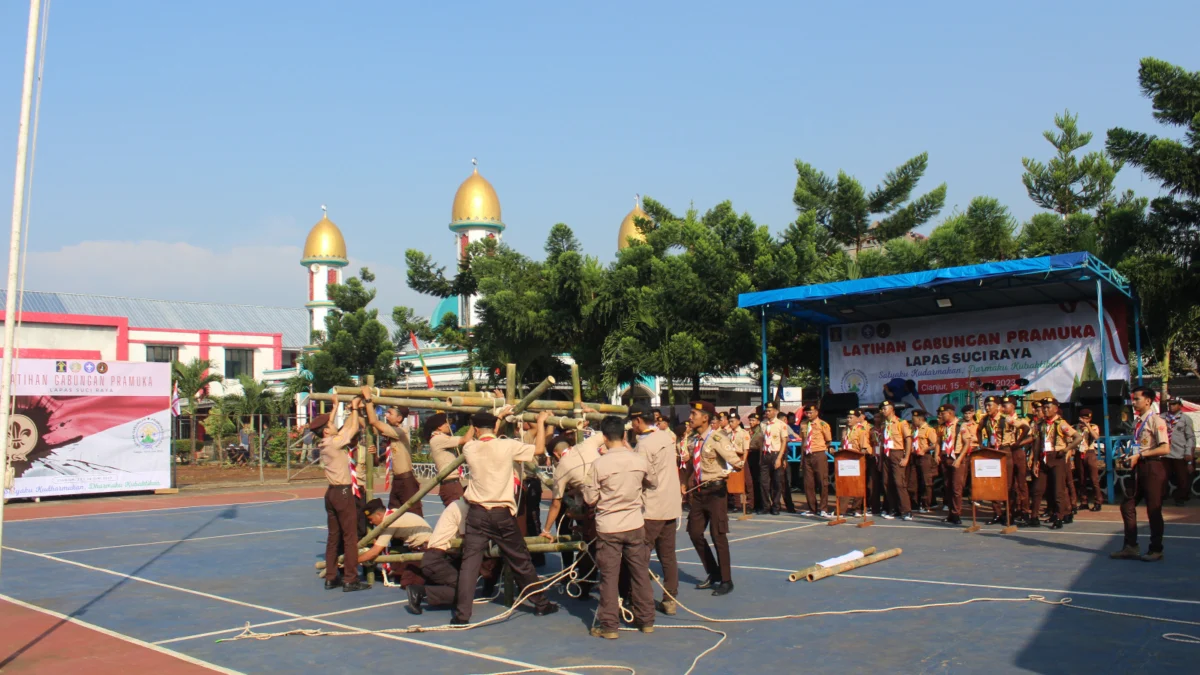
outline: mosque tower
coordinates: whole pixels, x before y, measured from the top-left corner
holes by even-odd
[[[490,183],[479,174],[476,162],[473,158],[474,171],[458,188],[452,206],[452,219],[448,227],[455,235],[456,259],[461,264],[470,244],[488,238],[499,240],[505,226],[501,219],[501,206],[495,190]],[[478,314],[475,307],[475,296],[459,298],[459,315],[461,327],[472,327],[478,323]]]
[[[323,217],[312,228],[305,242],[301,263],[308,271],[308,300],[306,304],[309,313],[310,331],[325,331],[325,317],[335,304],[328,298],[327,284],[341,284],[343,280],[343,268],[348,265],[345,240],[340,230],[327,216],[326,209],[322,205]]]
[[[638,230],[635,218],[640,218],[648,220],[652,220],[650,216],[642,209],[640,202],[640,195],[635,195],[635,204],[633,209],[626,215],[619,228],[618,241],[618,250],[622,250],[630,246],[629,238],[642,242],[646,241],[644,234]]]

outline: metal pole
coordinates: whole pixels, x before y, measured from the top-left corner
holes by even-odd
[[[7,459],[14,340],[20,246],[26,182],[31,110],[38,31],[41,9],[41,0],[30,0],[30,6],[20,111],[14,182],[14,187],[4,324],[4,351],[0,373],[0,454],[3,458],[0,462],[0,542],[2,542],[3,508],[3,491],[7,486],[9,468]]]
[[[1113,504],[1115,497],[1115,488],[1114,457],[1116,449],[1110,434],[1110,420],[1107,384],[1107,362],[1104,317],[1103,294],[1102,281],[1098,278],[1096,282],[1098,315],[1098,333],[1100,340],[1100,350],[1102,403],[1106,457],[1107,489],[1108,502]]]
[[[1140,329],[1140,303],[1135,294],[1132,302],[1134,309],[1135,331],[1135,345],[1137,364],[1137,381],[1139,386],[1143,386],[1143,378],[1142,355]]]
[[[828,328],[824,326],[821,330],[820,340],[821,358],[820,356],[821,372],[821,388],[817,395],[817,400],[822,398],[827,388],[827,371],[828,349]]]
[[[287,439],[285,457],[285,475],[286,481],[290,481],[290,454],[292,449],[290,440],[291,418],[287,417],[285,424],[285,439]]]
[[[767,347],[767,320],[765,314],[765,308],[760,309],[761,323],[761,350],[762,366],[761,370],[762,376],[762,402],[764,406],[769,399],[769,377]]]
[[[258,452],[260,480],[260,484],[265,484],[264,469],[264,459],[263,455],[264,449],[264,433],[262,415],[259,413],[259,452]]]

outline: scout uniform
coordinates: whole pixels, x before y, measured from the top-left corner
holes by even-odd
[[[732,574],[728,538],[728,521],[726,479],[729,472],[728,466],[739,468],[744,465],[726,435],[715,430],[710,426],[703,435],[693,432],[687,439],[690,464],[688,533],[708,576],[697,588],[709,588],[719,581],[721,585],[714,590],[714,595],[723,595],[733,589]],[[713,404],[704,400],[691,403],[693,409],[706,412],[711,420],[717,415]],[[708,527],[717,554],[715,559],[704,535]]]
[[[891,499],[886,488],[886,484],[884,464],[882,427],[883,417],[881,413],[876,413],[870,431],[871,450],[867,457],[867,504],[873,514],[878,515],[892,511]]]
[[[749,431],[739,425],[735,429],[731,420],[730,425],[730,433],[733,446],[746,464],[740,469],[729,475],[728,486],[730,494],[731,508],[739,506],[746,510],[748,502],[748,498],[752,493],[752,484],[748,462],[748,455],[751,435]],[[734,503],[733,498],[734,494],[740,497],[740,504]]]
[[[1175,484],[1174,502],[1176,506],[1184,506],[1191,496],[1192,477],[1194,473],[1193,466],[1193,457],[1196,445],[1194,426],[1191,419],[1182,412],[1182,399],[1175,398],[1168,403],[1168,413],[1161,415],[1167,426],[1170,444],[1170,451],[1165,461],[1168,472]],[[1178,406],[1179,411],[1170,410]]]
[[[1167,471],[1161,456],[1151,457],[1142,456],[1133,471],[1134,481],[1133,490],[1126,493],[1120,505],[1120,510],[1124,526],[1124,550],[1132,549],[1136,557],[1137,549],[1137,524],[1136,507],[1138,502],[1144,499],[1150,528],[1150,541],[1147,558],[1155,560],[1160,558],[1163,550],[1164,521],[1162,515],[1162,501],[1168,490]],[[1157,413],[1148,410],[1145,415],[1135,418],[1134,441],[1138,444],[1138,454],[1170,444],[1169,432],[1166,423]],[[1126,557],[1115,554],[1114,557]]]
[[[950,422],[939,425],[936,450],[942,472],[943,482],[943,501],[950,514],[944,521],[953,524],[961,523],[962,502],[963,488],[969,465],[963,466],[964,458],[972,443],[970,430],[954,416],[955,410],[953,405],[943,405],[938,408],[939,415],[948,411],[952,416]]]
[[[408,431],[400,426],[395,426],[385,423],[375,428],[384,436],[389,439],[388,448],[385,460],[391,470],[388,509],[396,509],[420,491],[420,484],[414,474],[411,453],[411,440]],[[406,511],[423,517],[423,508],[419,499]]]
[[[591,542],[589,555],[585,555],[576,569],[578,575],[581,597],[590,595],[592,587],[597,580],[595,562],[597,553],[596,540],[595,511],[583,500],[583,487],[590,482],[592,465],[600,456],[599,449],[605,440],[602,434],[596,433],[578,444],[563,451],[556,464],[554,472],[553,502],[551,508],[551,516],[561,512],[561,506],[564,502],[569,503],[568,512],[572,521],[564,528],[560,516],[559,530],[560,536],[565,531],[581,535],[585,541]],[[555,524],[549,522],[545,525],[547,530]],[[559,509],[554,509],[554,503],[559,504]]]
[[[786,453],[791,431],[785,420],[777,415],[775,419],[760,426],[766,426],[763,430],[763,445],[760,460],[760,473],[759,477],[760,487],[767,503],[767,508],[771,515],[778,515],[782,493],[785,488],[784,472],[787,470],[785,457],[784,465],[776,470],[775,465],[781,453]],[[768,408],[775,409],[773,403],[768,403]]]
[[[1015,513],[1028,516],[1030,509],[1029,478],[1028,474],[1034,458],[1031,453],[1033,449],[1032,441],[1034,430],[1030,419],[1017,416],[1015,413],[1016,397],[1004,396],[1001,400],[1001,405],[1010,405],[1014,407],[1014,412],[1006,415],[1005,436],[1002,442],[1002,447],[1007,443],[1011,449],[1012,473],[1010,491],[1010,502]]]
[[[596,509],[597,551],[596,561],[600,574],[600,601],[596,616],[598,627],[591,629],[594,636],[615,639],[620,626],[619,579],[622,568],[628,569],[631,595],[631,608],[636,623],[643,632],[652,632],[655,616],[653,592],[649,575],[649,550],[646,544],[643,510],[643,490],[657,487],[657,479],[646,456],[630,450],[619,439],[616,445],[609,446],[606,452],[593,463],[589,482],[583,486],[584,500]]]
[[[490,539],[499,549],[502,557],[512,570],[519,589],[524,589],[539,580],[516,520],[517,508],[514,489],[516,478],[513,462],[533,461],[537,448],[514,439],[497,438],[491,434],[497,418],[489,412],[479,412],[471,418],[478,435],[476,439],[465,444],[463,450],[472,479],[464,494],[469,504],[457,588],[473,589],[478,581],[484,553]],[[473,611],[473,593],[458,593],[453,624],[468,623]],[[530,596],[538,616],[556,612],[559,607],[546,599],[544,591]]]
[[[358,522],[360,511],[356,502],[355,487],[357,483],[351,463],[351,443],[359,428],[356,414],[351,412],[341,430],[334,435],[324,437],[319,443],[321,464],[329,485],[323,499],[327,516],[328,533],[325,554],[325,588],[331,589],[343,585],[343,591],[359,591],[366,586],[359,583],[358,570]],[[314,418],[308,429],[314,432],[322,432],[327,424],[333,423],[329,415],[323,414]],[[342,581],[338,581],[338,558],[340,553],[344,559],[344,575]]]
[[[1025,525],[1032,527],[1040,526],[1040,521],[1036,518],[1041,506],[1042,498],[1049,485],[1054,495],[1054,504],[1052,508],[1052,529],[1062,529],[1065,519],[1070,513],[1068,492],[1066,484],[1068,479],[1067,455],[1070,441],[1076,436],[1074,429],[1057,415],[1057,410],[1038,425],[1033,449],[1034,459],[1033,471],[1034,475],[1033,488],[1031,492],[1031,510]],[[1052,399],[1043,399],[1043,405],[1058,402]]]
[[[829,485],[828,478],[828,460],[826,454],[829,444],[832,440],[832,433],[829,424],[819,418],[814,421],[805,420],[801,425],[802,448],[804,467],[804,486],[809,513],[815,515],[826,515],[827,510]],[[818,490],[820,498],[818,503],[817,496]]]
[[[936,470],[935,455],[939,440],[937,430],[926,420],[924,411],[913,410],[912,453],[906,477],[910,499],[920,512],[927,513],[935,500],[933,493],[933,478]]]
[[[647,460],[655,480],[655,486],[644,490],[644,516],[645,542],[648,549],[653,548],[663,569],[663,584],[670,599],[664,596],[664,605],[672,608],[667,613],[674,613],[673,600],[678,594],[678,568],[676,552],[676,522],[682,515],[682,506],[677,496],[682,492],[677,467],[677,457],[672,436],[664,431],[651,427],[652,431],[638,436],[635,450]],[[633,409],[630,416],[644,415],[644,411]]]
[[[964,437],[963,445],[967,456],[974,448],[978,447],[979,435],[979,424],[975,412],[974,407],[968,404],[961,409],[962,426],[961,431]],[[962,458],[959,463],[959,471],[963,476],[963,496],[970,493],[972,481],[969,458]]]
[[[437,413],[429,418],[424,425],[430,446],[429,455],[435,466],[438,473],[458,457],[460,450],[460,438],[437,431],[446,421],[445,413]],[[464,472],[461,465],[458,470],[446,477],[438,486],[438,494],[442,501],[443,505],[447,507],[462,498],[464,491]]]
[[[842,450],[855,452],[868,457],[867,463],[870,464],[873,451],[870,426],[862,417],[862,410],[852,410],[847,413],[849,418],[859,418],[857,422],[851,424],[843,438]],[[853,515],[860,506],[857,498],[849,498],[847,505],[847,515]],[[870,471],[865,477],[867,489],[870,490]],[[865,503],[862,508],[866,508]]]
[[[1082,418],[1076,426],[1077,432],[1081,434],[1083,439],[1077,451],[1076,466],[1076,471],[1080,492],[1084,491],[1090,484],[1091,492],[1091,506],[1086,507],[1093,511],[1100,511],[1104,500],[1104,493],[1099,478],[1100,462],[1098,458],[1097,447],[1100,431],[1098,426],[1091,423],[1089,417],[1086,421]],[[1082,502],[1087,505],[1086,496]]]
[[[1012,428],[1011,420],[999,410],[999,398],[995,396],[988,396],[985,400],[985,405],[989,403],[996,404],[996,412],[992,414],[986,414],[980,421],[978,427],[979,447],[999,451],[1004,455],[1002,461],[1008,469],[1005,473],[1007,480],[1006,491],[1010,497],[1009,505],[1015,505],[1014,469],[1012,459],[1012,444],[1015,439],[1015,434]],[[992,502],[993,517],[989,524],[1005,523],[1005,518],[1002,502]]]
[[[906,483],[906,469],[911,447],[911,432],[908,422],[898,417],[887,418],[885,411],[895,410],[890,402],[885,402],[881,408],[880,414],[885,416],[881,431],[882,442],[881,447],[884,458],[883,463],[886,475],[887,491],[895,508],[894,515],[911,521],[911,504]],[[883,517],[891,518],[886,512]]]
[[[395,541],[403,545],[394,547],[399,552],[420,552],[424,550],[432,530],[423,517],[410,511],[406,511],[388,525],[375,540],[368,554],[359,556],[359,560],[372,561],[378,555],[388,553]],[[383,563],[379,566],[387,573],[397,576],[401,587],[407,588],[423,586],[425,580],[421,573],[421,563]],[[365,506],[364,514],[382,513],[384,519],[391,517],[395,509],[384,510],[382,500],[374,499]]]

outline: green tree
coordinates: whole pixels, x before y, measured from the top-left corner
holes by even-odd
[[[363,283],[372,283],[376,277],[366,268],[362,268],[358,276],[349,278],[345,284],[328,284],[328,295],[335,306],[325,317],[325,332],[317,337],[318,351],[306,359],[305,365],[314,375],[314,389],[324,391],[335,385],[350,384],[352,376],[365,379],[366,375],[374,375],[377,383],[384,384],[393,380],[392,364],[395,349],[388,336],[386,327],[378,320],[378,310],[367,308],[376,296],[376,291]]]
[[[200,401],[208,397],[210,384],[223,382],[222,376],[216,373],[210,372],[212,365],[209,360],[196,358],[185,364],[179,361],[172,362],[172,385],[177,386],[181,396],[186,398],[181,402],[183,412],[188,415],[190,422],[190,433],[192,461],[196,461],[197,456],[196,445],[197,428],[196,418]]]
[[[228,394],[223,398],[223,409],[234,419],[248,426],[253,426],[255,416],[272,414],[276,397],[264,382],[257,381],[247,375],[241,375],[237,378],[241,388],[240,392]],[[261,417],[259,427],[262,428]]]
[[[1055,156],[1045,164],[1030,158],[1022,158],[1022,164],[1025,169],[1022,180],[1032,201],[1041,207],[1054,211],[1062,217],[1098,208],[1111,198],[1115,176],[1121,167],[1120,162],[1112,163],[1103,151],[1089,152],[1080,159],[1075,153],[1088,145],[1094,136],[1091,132],[1080,132],[1077,125],[1078,115],[1072,115],[1068,110],[1054,119],[1058,133],[1048,130],[1043,133],[1044,138],[1055,148]]]
[[[223,464],[226,460],[224,449],[224,437],[234,433],[236,429],[233,418],[225,408],[223,399],[215,399],[202,423],[207,433],[213,440],[218,461]]]
[[[837,242],[847,247],[853,247],[856,257],[869,240],[886,241],[898,237],[927,222],[939,213],[944,204],[946,188],[945,183],[909,202],[910,196],[927,169],[928,153],[921,153],[887,174],[882,184],[868,193],[857,179],[840,170],[836,181],[799,159],[795,162],[798,175],[793,200],[801,216],[811,213],[822,227],[826,227]],[[875,216],[881,219],[873,223]]]

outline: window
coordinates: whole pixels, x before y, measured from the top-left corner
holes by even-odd
[[[146,345],[146,362],[155,363],[171,363],[178,360],[179,350],[178,346],[158,346]]]
[[[235,379],[241,375],[247,375],[253,377],[254,372],[253,365],[253,350],[249,349],[237,349],[225,348],[225,370],[224,377],[227,379]]]
[[[294,368],[297,364],[299,353],[295,351],[288,351],[286,350],[282,352],[281,365],[281,369],[287,369]]]

